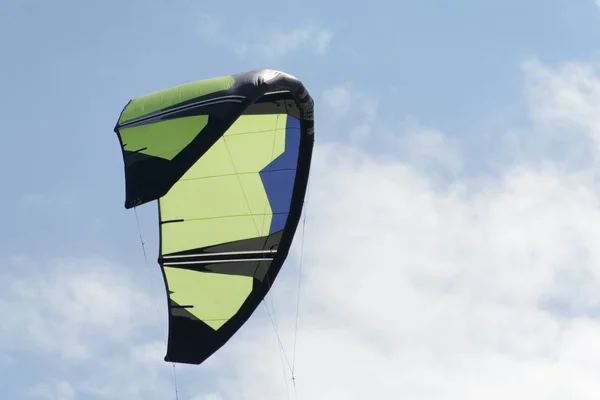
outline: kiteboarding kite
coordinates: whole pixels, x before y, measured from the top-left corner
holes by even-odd
[[[310,167],[314,136],[313,100],[299,80],[285,73],[272,70],[259,70],[189,83],[131,100],[125,107],[114,130],[121,142],[125,172],[126,209],[157,200],[160,236],[159,263],[168,295],[169,331],[165,362],[200,364],[226,343],[249,318],[269,290],[286,258],[301,215]]]

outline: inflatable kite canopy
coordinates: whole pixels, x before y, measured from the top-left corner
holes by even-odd
[[[131,100],[125,107],[114,130],[121,142],[125,172],[126,209],[157,200],[160,229],[159,263],[162,270],[168,297],[169,333],[165,361],[194,364],[200,364],[227,342],[247,320],[268,292],[286,258],[301,215],[310,167],[314,136],[313,100],[299,80],[281,71],[260,70],[190,83]]]

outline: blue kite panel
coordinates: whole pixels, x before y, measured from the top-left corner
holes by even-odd
[[[298,158],[300,142],[300,120],[288,115],[287,120],[285,136],[285,147],[284,152],[261,171],[260,175],[270,203],[273,214],[269,235],[284,229],[290,209],[291,201],[295,180]]]

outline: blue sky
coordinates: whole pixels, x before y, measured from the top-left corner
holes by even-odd
[[[0,248],[7,258],[0,275],[6,289],[0,296],[0,397],[8,399],[174,399],[171,367],[162,361],[166,313],[156,254],[156,207],[153,203],[138,210],[149,257],[145,264],[133,210],[124,210],[124,180],[121,154],[113,127],[128,99],[182,83],[260,68],[280,69],[302,79],[316,101],[316,144],[307,223],[297,385],[301,398],[378,398],[453,399],[497,398],[586,399],[598,391],[600,286],[598,152],[600,140],[600,79],[595,70],[600,62],[600,8],[592,1],[451,1],[289,2],[107,1],[99,2],[4,0],[0,5],[1,92],[0,123],[5,152],[0,162],[4,187],[0,203],[5,211]],[[277,342],[265,310],[261,308],[231,344],[201,367],[181,367],[177,372],[181,400],[284,399],[290,371],[282,370]],[[291,351],[299,243],[272,294],[285,350]]]

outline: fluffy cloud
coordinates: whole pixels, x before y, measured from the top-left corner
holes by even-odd
[[[531,107],[531,116],[536,125],[538,135],[534,136],[537,141],[540,136],[546,139],[547,144],[542,141],[542,145],[573,166],[583,167],[582,163],[592,164],[598,155],[600,140],[600,121],[598,117],[600,110],[600,83],[593,67],[582,63],[571,62],[563,65],[555,71],[534,60],[524,63],[523,68],[526,78],[527,98]]]
[[[297,356],[298,398],[360,399],[365,397],[438,399],[521,398],[592,399],[600,389],[595,373],[600,365],[600,323],[597,319],[600,303],[600,214],[598,190],[592,162],[575,167],[547,158],[544,163],[513,165],[496,177],[456,181],[440,190],[423,168],[388,157],[377,157],[340,142],[316,146],[306,237],[303,294]],[[524,64],[532,125],[530,131],[543,141],[546,127],[560,127],[578,140],[596,141],[595,130],[600,119],[595,113],[598,79],[587,66],[550,68],[532,60]],[[221,354],[238,375],[222,386],[223,399],[282,398],[286,390],[278,347],[269,325],[255,326]],[[276,304],[285,311],[279,313],[279,331],[289,355],[294,329],[293,286],[283,278],[275,292]],[[348,92],[336,87],[325,98],[333,101],[337,97],[340,112],[351,109]],[[440,133],[425,132],[425,137],[444,140]]]
[[[363,148],[367,142],[373,143],[373,147],[381,154],[391,155],[396,161],[401,161],[427,172],[450,172],[442,175],[456,176],[462,169],[463,165],[461,151],[456,141],[447,137],[439,130],[425,125],[411,117],[393,117],[378,116],[378,103],[375,97],[359,89],[353,84],[340,84],[325,90],[317,101],[317,105],[322,102],[322,106],[330,117],[321,132],[341,131],[345,133],[342,141],[347,141],[354,146]]]
[[[368,138],[374,128],[378,110],[378,105],[376,100],[371,96],[363,92],[352,84],[341,84],[325,90],[321,97],[323,104],[327,111],[332,117],[332,122],[339,128],[342,124],[347,133],[348,137],[353,144],[357,144]]]
[[[79,359],[88,358],[101,349],[94,349],[96,335],[101,331],[103,336],[117,342],[123,342],[134,338],[136,328],[156,319],[151,299],[134,288],[130,281],[125,278],[118,268],[101,259],[77,260],[58,260],[55,265],[39,265],[21,258],[13,260],[19,267],[19,276],[2,276],[5,289],[0,297],[0,310],[4,323],[0,329],[4,337],[12,338],[11,347],[20,346],[27,348],[34,347],[41,351],[63,358],[72,358]]]
[[[269,60],[279,59],[292,53],[301,51],[320,56],[324,55],[328,52],[333,35],[329,29],[310,24],[295,28],[263,31],[259,36],[251,37],[231,37],[216,18],[204,14],[200,19],[196,31],[201,38],[208,42],[228,49],[241,56],[251,56],[255,58],[257,54]]]
[[[600,390],[596,372],[600,366],[600,324],[597,318],[600,308],[600,200],[595,171],[596,152],[575,164],[547,154],[542,163],[525,162],[505,168],[496,176],[456,179],[439,188],[422,159],[441,159],[444,164],[460,163],[459,149],[437,130],[414,124],[397,143],[418,143],[423,149],[419,158],[375,156],[353,143],[318,143],[315,150],[305,236],[298,348],[294,355],[296,281],[301,233],[289,261],[266,304],[275,306],[278,331],[287,355],[280,354],[277,336],[263,310],[259,310],[242,331],[203,367],[181,368],[180,386],[193,400],[280,399],[297,392],[298,398],[361,399],[366,397],[432,399],[593,399]],[[70,260],[50,269],[41,266],[17,276],[3,277],[7,288],[0,296],[0,312],[8,323],[0,327],[4,345],[46,352],[71,360],[87,359],[103,350],[97,345],[119,347],[95,364],[99,376],[87,372],[77,383],[57,377],[58,384],[37,385],[29,394],[60,399],[98,398],[159,399],[172,393],[171,369],[161,361],[164,347],[153,335],[145,335],[156,314],[139,282],[117,272],[121,270],[102,260]],[[523,67],[532,125],[525,131],[542,144],[568,133],[567,147],[597,144],[599,80],[590,67],[572,63],[555,69],[530,60]],[[375,128],[376,101],[368,107],[344,85],[324,93],[324,106],[337,105],[339,119],[362,109],[361,120]],[[441,149],[453,149],[456,158],[443,160]],[[294,360],[296,369],[295,389],[287,362]],[[197,388],[196,379],[210,376],[209,386]]]
[[[396,129],[390,128],[385,129],[380,139],[387,148],[387,152],[395,155],[411,165],[429,174],[436,172],[446,172],[442,175],[453,177],[460,173],[463,167],[463,161],[460,147],[456,140],[449,138],[437,129],[422,124],[410,118],[396,122]]]
[[[69,382],[64,381],[60,381],[54,384],[42,384],[36,385],[30,389],[29,394],[33,398],[49,400],[75,400],[75,392]]]
[[[157,317],[157,307],[165,303],[152,298],[151,291],[144,283],[148,278],[137,279],[121,266],[100,258],[51,260],[40,264],[27,257],[15,256],[8,260],[8,267],[0,273],[4,288],[0,295],[0,339],[1,367],[6,366],[3,376],[10,376],[11,368],[27,368],[35,378],[37,367],[44,370],[44,381],[35,383],[29,388],[23,385],[18,389],[25,398],[63,400],[124,398],[131,399],[164,398],[173,392],[173,380],[170,366],[162,362],[165,346],[160,340],[160,329],[166,330],[166,318]],[[163,316],[166,310],[158,309]]]
[[[324,55],[328,52],[332,36],[331,31],[311,25],[308,25],[303,27],[290,30],[274,31],[254,45],[247,43],[237,48],[241,54],[251,53],[256,50],[263,54],[269,59],[280,58],[297,51],[305,51],[317,55]]]

